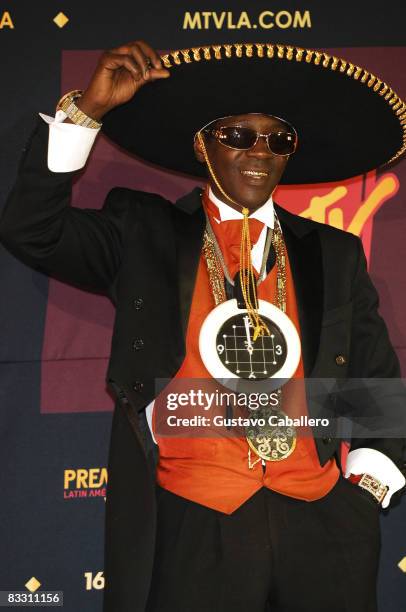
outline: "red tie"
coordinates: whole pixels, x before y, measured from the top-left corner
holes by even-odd
[[[242,226],[242,219],[230,220],[219,223],[214,219],[220,219],[219,210],[215,203],[209,199],[206,189],[203,194],[203,204],[208,214],[210,222],[218,242],[230,274],[231,278],[234,278],[235,274],[239,271],[240,253]],[[249,217],[249,227],[252,247],[255,245],[263,228],[264,224],[258,220]]]

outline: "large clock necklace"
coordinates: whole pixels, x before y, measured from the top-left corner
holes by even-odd
[[[204,234],[203,251],[207,267],[210,285],[216,306],[204,320],[199,337],[199,349],[204,365],[211,375],[223,385],[236,391],[249,394],[264,389],[276,391],[278,399],[277,406],[255,409],[255,418],[251,422],[266,422],[265,426],[250,426],[246,428],[248,447],[248,464],[251,469],[260,461],[279,461],[285,459],[294,451],[296,444],[296,432],[294,427],[272,423],[283,423],[286,415],[282,410],[282,385],[290,379],[296,371],[300,358],[300,340],[295,326],[286,313],[286,252],[279,221],[275,213],[273,230],[268,229],[261,268],[257,283],[253,276],[248,285],[248,295],[241,286],[241,275],[231,278],[222,253],[208,217]],[[266,264],[273,254],[277,271],[276,280],[275,304],[257,298],[257,287],[266,275]],[[256,306],[259,322],[258,327],[246,307],[247,303]],[[256,454],[253,461],[251,450]],[[234,297],[227,299],[231,292]],[[274,415],[278,419],[269,419]]]
[[[239,272],[235,281],[231,278],[208,217],[204,234],[203,253],[206,260],[210,284],[216,306],[205,319],[199,333],[199,351],[205,367],[213,377],[227,387],[248,393],[259,390],[258,386],[274,382],[278,399],[277,406],[267,407],[255,413],[257,424],[263,415],[266,425],[245,428],[248,445],[248,466],[251,470],[260,460],[265,466],[267,461],[279,461],[285,459],[294,451],[296,444],[296,430],[286,425],[271,426],[269,416],[278,416],[277,423],[283,422],[286,415],[282,410],[282,385],[294,375],[300,360],[300,340],[295,326],[286,314],[286,252],[280,225],[275,212],[274,217],[274,231],[268,232],[260,274],[256,282],[252,266],[248,208],[233,200],[224,190],[217,177],[208,155],[201,129],[196,136],[212,179],[224,197],[240,207],[243,215],[240,248]],[[257,285],[263,279],[270,247],[276,255],[277,279],[275,304],[257,298]],[[228,300],[225,287],[234,287],[234,297]],[[257,458],[253,460],[251,450]]]

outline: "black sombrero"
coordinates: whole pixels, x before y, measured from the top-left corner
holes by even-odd
[[[171,77],[145,85],[129,102],[105,114],[102,130],[114,142],[144,160],[165,168],[198,177],[206,177],[205,167],[195,160],[193,149],[194,134],[202,127],[218,117],[252,112],[269,114],[284,118],[297,129],[300,144],[289,162],[281,182],[285,184],[299,184],[338,181],[362,174],[397,159],[406,150],[406,105],[384,81],[366,70],[347,61],[320,51],[268,44],[225,44],[179,50],[161,56],[164,66],[171,70]]]

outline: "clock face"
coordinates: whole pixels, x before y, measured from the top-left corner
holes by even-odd
[[[199,349],[202,360],[210,375],[226,387],[243,392],[257,392],[260,381],[265,381],[268,389],[274,385],[277,389],[294,375],[300,360],[300,340],[295,326],[286,314],[272,304],[263,300],[258,300],[260,317],[266,324],[271,334],[253,339],[253,331],[247,311],[239,308],[236,299],[231,299],[220,304],[208,314],[202,325],[199,336]]]
[[[286,340],[280,328],[272,321],[266,317],[261,317],[269,329],[270,335],[259,336],[254,342],[253,337],[254,330],[247,313],[243,312],[227,319],[221,326],[217,334],[216,343],[217,354],[222,364],[231,374],[241,378],[256,379],[266,379],[275,375],[284,366],[287,356],[287,347]]]

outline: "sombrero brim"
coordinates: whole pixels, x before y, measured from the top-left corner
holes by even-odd
[[[301,184],[338,181],[362,174],[396,159],[405,151],[406,105],[384,81],[360,67],[322,52],[272,44],[231,44],[175,51],[162,57],[164,65],[170,69],[172,76],[145,85],[129,102],[114,109],[104,116],[102,129],[107,136],[120,146],[144,160],[170,170],[179,171],[197,177],[206,177],[205,167],[194,159],[193,141],[196,131],[218,117],[252,112],[269,114],[281,117],[293,124],[299,135],[298,148],[289,161],[281,182],[285,184]]]

